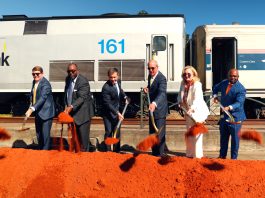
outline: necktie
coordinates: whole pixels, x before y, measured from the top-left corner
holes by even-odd
[[[36,102],[36,95],[38,84],[39,83],[35,83],[33,91],[33,99],[32,104],[34,105]]]
[[[227,95],[231,88],[233,84],[231,84],[229,83],[226,90],[226,95]]]
[[[154,80],[152,77],[150,80],[150,84],[151,86]]]
[[[115,86],[119,97],[119,90],[118,83],[115,83]]]
[[[73,81],[71,80],[69,84],[69,86],[67,92],[67,100],[68,106],[70,106],[72,102],[73,87]]]

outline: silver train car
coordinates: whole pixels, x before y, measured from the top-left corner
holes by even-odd
[[[99,16],[57,17],[47,17],[29,18],[24,15],[7,15],[0,19],[0,47],[1,51],[0,80],[0,113],[11,112],[16,115],[23,114],[28,105],[26,95],[30,92],[32,80],[31,70],[35,65],[39,65],[43,67],[45,76],[51,83],[56,102],[60,105],[63,92],[67,65],[72,62],[76,63],[79,67],[80,71],[90,80],[91,91],[94,95],[96,103],[100,103],[100,94],[102,86],[107,79],[107,70],[111,67],[115,67],[119,69],[122,82],[122,86],[124,90],[129,96],[133,97],[138,105],[140,98],[139,94],[141,87],[147,86],[147,61],[154,58],[158,61],[160,71],[167,77],[169,94],[176,93],[180,85],[182,68],[185,64],[185,46],[186,42],[185,23],[185,19],[183,15],[137,15],[115,14],[106,14]]]
[[[264,105],[265,101],[265,85],[264,81],[265,71],[265,25],[241,25],[237,23],[229,25],[206,25],[197,27],[193,33],[190,43],[190,50],[189,59],[190,63],[196,67],[203,85],[206,95],[211,93],[212,87],[215,84],[228,77],[226,76],[230,68],[234,68],[238,69],[240,75],[239,79],[246,88],[247,90],[247,99],[245,105],[245,109],[249,118],[258,118],[261,116],[265,117],[265,109]]]

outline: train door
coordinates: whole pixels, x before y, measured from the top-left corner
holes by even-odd
[[[167,35],[152,35],[152,59],[155,59],[158,63],[159,67],[160,65],[159,70],[166,76],[167,76],[168,60],[168,40]]]
[[[233,38],[216,37],[212,39],[212,61],[213,85],[214,85],[227,78],[228,71],[232,68],[236,68],[237,64],[237,39]]]

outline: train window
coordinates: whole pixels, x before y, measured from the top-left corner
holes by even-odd
[[[104,81],[108,80],[108,69],[112,67],[114,67],[118,69],[121,74],[121,61],[99,61],[99,67],[98,76],[99,74],[98,79],[100,81]]]
[[[156,51],[165,51],[166,49],[167,44],[166,37],[164,36],[155,36],[153,39],[153,50]]]
[[[51,82],[64,82],[66,77],[67,73],[66,74],[68,64],[72,62],[76,63],[81,74],[85,76],[90,81],[94,81],[94,61],[76,61],[72,60],[74,61],[51,61],[50,64],[50,73],[49,78]]]
[[[31,34],[46,34],[47,32],[47,23],[49,22],[41,20],[43,21],[25,21],[24,31],[24,35]]]
[[[143,60],[139,60],[135,61],[122,61],[122,80],[125,81],[143,81],[145,78],[145,61]]]

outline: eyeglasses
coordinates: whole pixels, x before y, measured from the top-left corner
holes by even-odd
[[[41,74],[39,73],[32,73],[32,76],[39,76]]]
[[[182,76],[185,77],[186,76],[191,77],[191,73],[183,73]]]
[[[153,70],[157,67],[148,67],[148,70]]]
[[[68,73],[75,73],[77,71],[75,70],[67,70]]]

